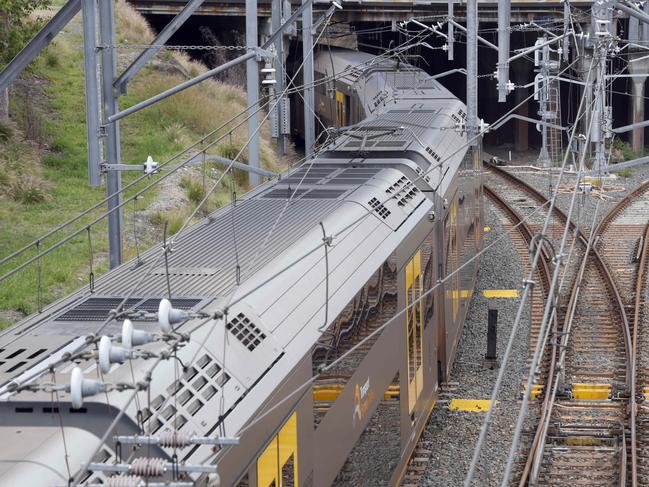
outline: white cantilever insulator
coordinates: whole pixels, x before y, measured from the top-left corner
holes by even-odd
[[[72,370],[69,390],[71,397],[72,407],[77,410],[83,406],[83,399],[86,397],[95,395],[105,391],[107,386],[103,383],[95,380],[84,379],[82,371],[79,367],[76,367]]]
[[[152,342],[155,338],[153,334],[143,330],[135,329],[131,321],[127,319],[123,322],[122,331],[122,345],[127,349],[146,344]]]
[[[207,487],[220,487],[221,485],[221,479],[218,473],[215,472],[208,475],[207,483]]]
[[[189,314],[183,310],[173,308],[171,302],[167,299],[162,299],[159,304],[158,317],[160,328],[163,333],[170,333],[172,330],[172,325],[183,321],[189,318]]]
[[[109,477],[106,481],[106,487],[139,487],[143,484],[142,480],[139,476],[127,475],[120,475]]]
[[[186,433],[180,432],[178,431],[166,430],[159,434],[158,441],[160,446],[168,448],[182,448],[192,444],[191,436]]]
[[[114,346],[110,338],[104,335],[100,340],[98,358],[100,369],[103,374],[107,374],[110,370],[112,363],[123,363],[130,357],[130,351],[121,347]]]
[[[133,474],[145,477],[157,477],[162,476],[165,472],[166,460],[162,458],[156,458],[140,457],[133,460],[130,467],[130,470]]]

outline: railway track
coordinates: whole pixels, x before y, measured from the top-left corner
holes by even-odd
[[[592,243],[580,229],[573,233],[577,240],[567,242],[566,249],[573,248],[574,254],[566,270],[564,289],[570,290],[567,302],[559,301],[553,330],[546,343],[544,357],[551,356],[540,364],[545,374],[537,374],[536,381],[543,393],[536,430],[528,448],[524,444],[522,459],[524,463],[518,481],[519,485],[626,485],[628,452],[626,437],[628,425],[628,392],[631,381],[631,342],[624,304],[608,266]],[[514,176],[496,168],[490,168],[490,177],[507,182],[517,190],[533,195],[537,204],[546,199]],[[554,242],[559,237],[551,227],[548,233]],[[558,211],[563,229],[566,221],[565,215]],[[536,337],[533,332],[530,350],[535,349]],[[601,224],[594,235],[600,232]]]
[[[535,380],[537,387],[533,393],[541,399],[530,406],[536,416],[536,429],[524,436],[513,484],[523,485],[649,485],[649,406],[644,405],[645,394],[649,395],[649,315],[644,311],[649,297],[649,181],[626,197],[605,216],[594,232],[595,238],[589,240],[588,233],[571,225],[566,248],[572,250],[573,256],[564,273],[563,298],[559,301]],[[507,230],[516,225],[518,231],[509,234],[528,274],[530,269],[529,248],[532,238],[541,228],[547,214],[547,207],[538,212],[538,207],[546,203],[546,197],[516,177],[499,168],[487,165],[485,195],[503,216],[503,227]],[[534,273],[535,291],[531,297],[530,359],[537,340],[550,278],[551,255],[546,247]],[[432,453],[430,446],[419,442],[400,485],[407,487],[419,485],[425,464]],[[561,237],[568,218],[556,207],[546,234],[555,244]]]
[[[647,274],[649,239],[649,181],[645,181],[623,199],[606,215],[600,226],[598,236],[598,248],[612,272],[627,314],[631,337],[631,378],[629,424],[631,454],[628,463],[628,469],[631,473],[629,485],[649,485],[649,408],[644,403],[649,382],[649,321],[646,313],[648,285]]]
[[[550,346],[554,358],[543,365],[549,367],[544,385],[545,395],[537,428],[518,485],[635,485],[637,466],[635,443],[635,418],[630,412],[632,388],[635,384],[635,370],[632,359],[637,340],[632,338],[629,323],[640,322],[645,279],[631,266],[621,256],[635,255],[640,271],[647,267],[640,264],[647,241],[639,237],[648,231],[646,226],[629,220],[638,217],[638,205],[649,207],[649,201],[638,202],[638,196],[647,192],[647,187],[641,187],[618,204],[602,221],[594,233],[595,237],[593,248],[582,232],[579,236],[579,273],[572,271],[570,296],[562,317],[562,326],[556,329]],[[523,188],[512,175],[503,175],[504,171],[491,169]],[[636,321],[627,316],[631,309],[635,309]],[[648,435],[644,431],[637,436],[647,442]],[[559,362],[555,360],[558,345],[560,351]],[[630,229],[621,227],[630,223],[635,226]],[[618,243],[619,239],[626,239],[625,246]],[[604,248],[607,242],[615,251]],[[633,326],[637,336],[639,327]]]

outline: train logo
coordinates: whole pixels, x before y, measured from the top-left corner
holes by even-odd
[[[370,379],[369,376],[363,385],[356,384],[354,390],[354,402],[353,423],[354,429],[358,423],[360,423],[365,416],[373,397],[373,393],[370,389]]]

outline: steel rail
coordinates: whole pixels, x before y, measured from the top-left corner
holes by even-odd
[[[627,363],[629,363],[631,355],[631,341],[628,323],[623,302],[608,267],[597,250],[593,247],[590,251],[603,272],[607,285],[614,295],[614,299],[617,306],[623,319],[623,329],[625,340],[625,347],[627,358]],[[547,201],[547,198],[538,191],[519,178],[501,168],[490,163],[484,163],[487,167],[497,174],[508,180],[518,187],[523,189],[532,195],[539,201]],[[571,230],[576,231],[580,242],[584,245],[588,247],[589,240],[579,228],[571,221],[570,226]],[[565,222],[567,218],[564,212],[560,208],[555,208],[556,213]],[[578,280],[575,280],[571,294],[571,301],[568,306],[569,310],[572,303],[573,296],[576,292]],[[631,374],[630,367],[627,367],[627,387],[631,386]],[[551,408],[552,404],[550,401],[544,402],[544,409],[541,414],[544,418],[546,408]],[[594,234],[598,235],[602,226],[601,222]],[[549,390],[545,390],[546,396],[549,396]],[[589,255],[584,255],[585,260]],[[535,436],[535,443],[538,441]],[[537,448],[542,445],[536,445]],[[544,423],[540,422],[540,426]]]
[[[484,195],[501,208],[521,237],[530,246],[534,236],[534,232],[527,221],[515,210],[494,190],[485,184],[483,187]],[[422,464],[422,453],[417,453],[417,447],[422,439],[423,429],[413,446],[409,462],[407,462],[402,471],[397,477],[397,481],[396,485],[405,485],[404,482],[409,475],[413,455],[420,459],[416,462]],[[543,283],[545,294],[549,288],[551,272],[549,267],[550,257],[545,248],[542,251],[542,257],[539,261],[539,273]],[[430,454],[423,456],[423,458],[428,458],[434,453],[430,450]]]
[[[634,485],[635,486],[637,482],[637,468],[638,464],[637,453],[637,430],[636,425],[638,406],[636,397],[637,391],[637,351],[638,331],[640,319],[642,299],[642,294],[645,287],[646,276],[647,258],[649,251],[649,223],[646,223],[643,235],[643,241],[639,266],[637,271],[635,301],[634,305],[633,326],[632,349],[632,386],[630,398],[631,412],[630,410],[631,430],[632,464]]]
[[[642,191],[636,190],[607,213],[588,240],[587,252],[584,256],[578,279],[575,279],[567,308],[570,312],[565,316],[563,334],[570,330],[581,288],[581,279],[587,265],[588,258],[592,255],[595,259],[595,263],[603,274],[605,285],[613,295],[617,310],[623,320],[622,327],[625,339],[625,351],[627,364],[626,373],[626,382],[627,388],[634,388],[634,382],[633,359],[634,355],[628,322],[623,302],[617,285],[610,271],[609,267],[591,242],[603,233],[607,226],[621,210],[629,204],[634,196]],[[555,402],[557,382],[553,389],[546,387],[546,394],[551,391],[551,401],[543,403],[542,418],[547,418]],[[620,468],[620,485],[626,485],[626,442],[622,442],[623,451]],[[632,485],[635,487],[637,478],[636,469],[637,462],[635,453],[634,440],[632,440]],[[544,438],[547,433],[548,421],[540,421],[536,435]],[[526,463],[526,469],[519,485],[523,486],[529,473],[527,466],[530,462],[531,452]],[[635,422],[633,417],[630,428],[631,428],[632,438],[635,438]],[[551,386],[549,380],[547,385]],[[539,454],[535,454],[537,459]]]
[[[647,251],[649,247],[649,222],[645,227],[643,234],[643,239],[636,279],[635,290],[633,325],[633,334],[631,338],[630,379],[630,418],[631,442],[632,486],[637,486],[637,430],[636,426],[637,406],[636,400],[637,386],[637,333],[640,317],[640,309],[642,292],[644,285]],[[649,181],[645,181],[629,193],[608,212],[599,226],[597,235],[602,236],[607,232],[609,225],[613,223],[617,216],[633,202],[638,197],[649,190]]]

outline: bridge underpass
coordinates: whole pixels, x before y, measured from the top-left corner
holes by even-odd
[[[336,12],[333,24],[336,34],[330,36],[331,29],[321,37],[319,50],[331,45],[358,49],[378,54],[400,40],[400,34],[391,29],[394,23],[417,18],[429,25],[448,17],[448,2],[364,2],[342,2],[343,9]],[[217,43],[224,46],[245,44],[245,1],[218,1],[206,0],[170,40],[168,44],[195,45]],[[493,67],[497,64],[497,51],[479,43],[479,91],[478,114],[487,122],[494,120],[514,107],[532,93],[533,87],[516,90],[506,103],[498,103]],[[511,50],[532,46],[539,36],[539,32],[519,30],[519,25],[533,21],[560,24],[563,20],[563,6],[559,1],[539,2],[513,2],[511,21]],[[423,48],[412,50],[408,60],[433,74],[466,66],[465,35],[456,29],[454,59],[450,62],[444,49],[445,39],[438,35],[432,35],[426,40],[435,50]],[[534,125],[520,120],[512,120],[505,129],[485,136],[486,145],[510,144],[519,152],[541,146],[541,134]],[[162,29],[186,3],[179,0],[133,0],[132,4],[145,15],[156,31]],[[613,118],[619,126],[633,121],[632,81],[628,78],[618,78],[613,83]],[[489,42],[497,45],[497,2],[479,2],[480,35]],[[562,124],[574,113],[582,89],[578,86],[564,83],[561,87],[559,100]],[[511,64],[510,79],[516,85],[528,84],[534,77],[532,57],[517,59]],[[286,64],[288,73],[292,73],[302,60],[301,38],[290,34],[286,39]],[[261,0],[257,3],[258,15],[258,31],[261,41],[271,33],[271,1]],[[439,80],[458,97],[465,99],[465,79],[463,74],[453,74]],[[231,50],[216,57],[208,51],[192,51],[188,52],[211,66],[235,57],[241,51]],[[530,100],[517,110],[518,115],[538,119],[539,104]],[[465,5],[454,5],[454,17],[460,25],[465,23]],[[245,79],[242,65],[237,73],[224,73],[226,83]],[[314,20],[329,7],[330,3],[316,2],[314,6]],[[299,3],[285,1],[284,12],[297,10]],[[622,69],[625,63],[620,59],[613,67],[613,71]],[[571,5],[588,9],[590,2],[578,2]],[[649,110],[646,99],[640,95],[639,104]],[[300,119],[299,114],[295,113],[292,121]],[[440,30],[446,32],[445,24]],[[298,147],[302,141],[297,137]]]

